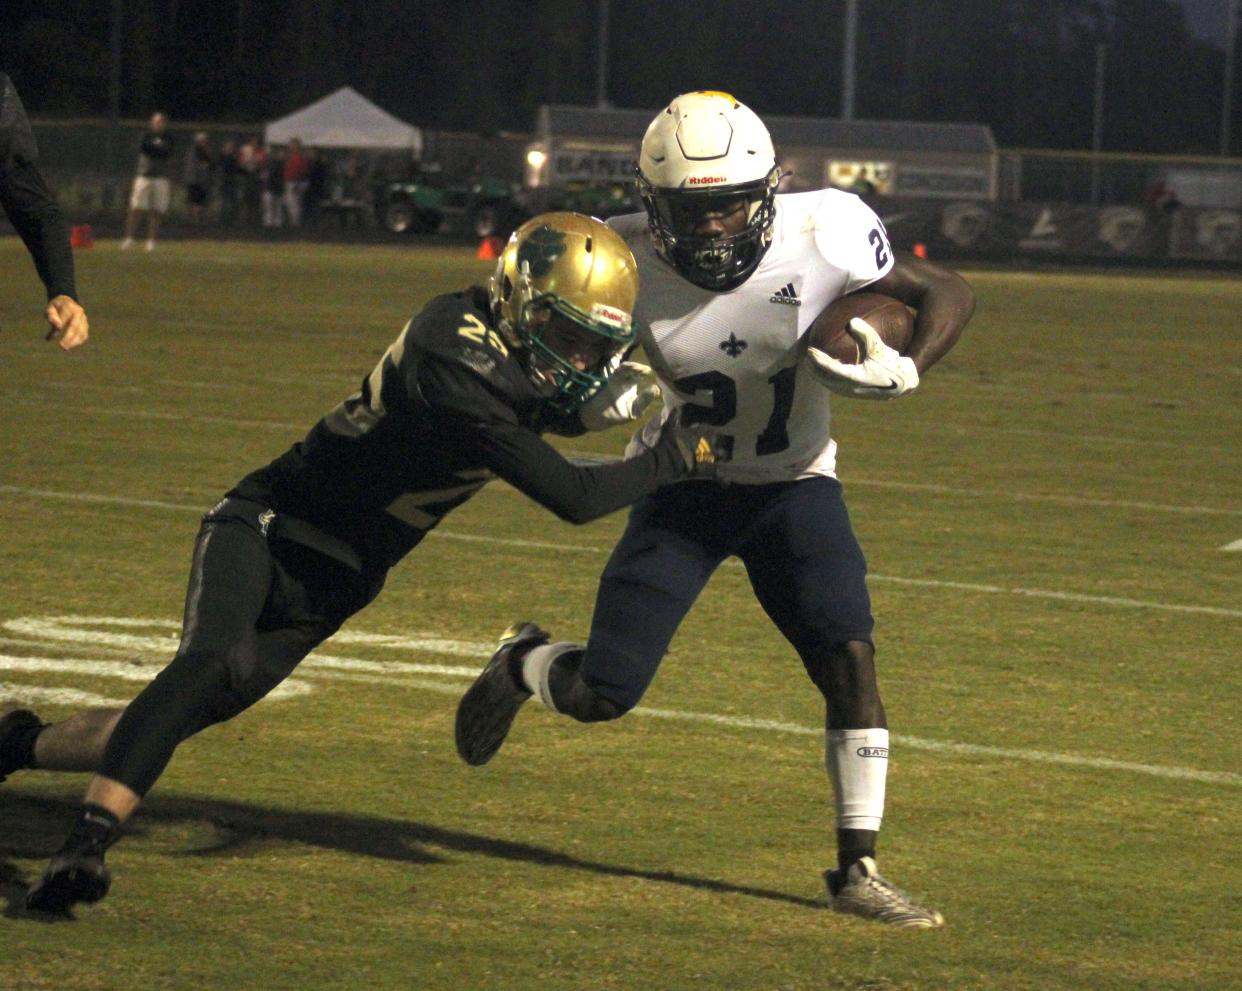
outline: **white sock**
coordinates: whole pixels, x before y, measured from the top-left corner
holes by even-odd
[[[580,645],[570,642],[558,642],[534,647],[525,654],[521,661],[522,679],[527,688],[549,709],[555,712],[559,712],[553,701],[548,681],[552,663],[563,654],[580,649]]]
[[[826,766],[833,785],[838,828],[847,829],[879,830],[883,816],[889,744],[888,729],[868,728],[864,729],[829,730],[826,735],[825,758]]]

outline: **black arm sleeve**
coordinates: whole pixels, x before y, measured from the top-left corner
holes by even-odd
[[[599,465],[581,466],[572,464],[533,430],[518,423],[513,410],[487,388],[483,381],[461,366],[433,359],[420,361],[417,373],[418,388],[446,435],[450,433],[479,458],[482,464],[526,495],[568,522],[582,524],[623,508],[660,486],[683,477],[688,469],[672,447],[658,446],[635,458]]]
[[[662,485],[682,477],[685,469],[671,448],[654,448],[637,457],[601,465],[583,466],[574,465],[532,431],[515,425],[495,424],[475,424],[475,441],[486,465],[499,476],[561,518],[575,524],[585,523],[627,506]]]
[[[562,437],[576,437],[587,433],[587,428],[582,424],[577,409],[567,413],[550,413],[545,415],[539,426],[540,432],[549,432]]]
[[[74,263],[66,226],[57,203],[37,168],[37,153],[32,131],[19,98],[7,77],[0,75],[0,205],[27,247],[50,298],[61,294],[76,298]]]

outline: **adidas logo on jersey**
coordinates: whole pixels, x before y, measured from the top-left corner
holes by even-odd
[[[770,297],[770,302],[787,304],[795,306],[801,306],[802,302],[797,296],[793,284],[789,283],[783,288],[779,290]]]

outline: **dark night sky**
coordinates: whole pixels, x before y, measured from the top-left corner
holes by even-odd
[[[1226,19],[1229,0],[1176,0],[1186,13],[1188,27],[1193,35],[1205,42],[1223,47]]]
[[[159,106],[181,121],[249,122],[274,119],[348,82],[395,114],[423,127],[487,132],[530,130],[540,103],[592,104],[595,97],[597,0],[189,0],[125,0],[120,116],[140,119]],[[1219,145],[1227,0],[860,0],[856,114],[859,118],[975,121],[989,124],[1005,146],[1082,149],[1090,146],[1096,45],[1109,46],[1103,148],[1118,151],[1209,153]],[[608,98],[618,106],[652,109],[682,90],[706,87],[731,90],[761,113],[832,117],[841,113],[842,0],[611,0]],[[34,116],[75,118],[107,115],[110,3],[105,0],[0,0],[0,68],[12,75]],[[1233,104],[1238,142],[1242,141],[1241,96]],[[73,52],[73,58],[48,59],[47,52]]]

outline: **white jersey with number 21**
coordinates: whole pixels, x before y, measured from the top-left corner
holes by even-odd
[[[707,424],[719,432],[731,458],[719,466],[717,477],[725,481],[760,484],[835,473],[836,444],[830,437],[830,392],[813,379],[801,360],[805,345],[802,338],[817,315],[831,302],[888,274],[894,262],[885,229],[875,213],[855,195],[836,190],[777,195],[772,242],[756,270],[742,285],[728,292],[711,292],[689,283],[653,251],[645,214],[625,215],[608,221],[626,240],[638,261],[640,292],[635,314],[641,345],[658,377],[664,400],[663,416],[646,423],[642,439],[653,444],[664,418],[685,405],[687,422]]]

